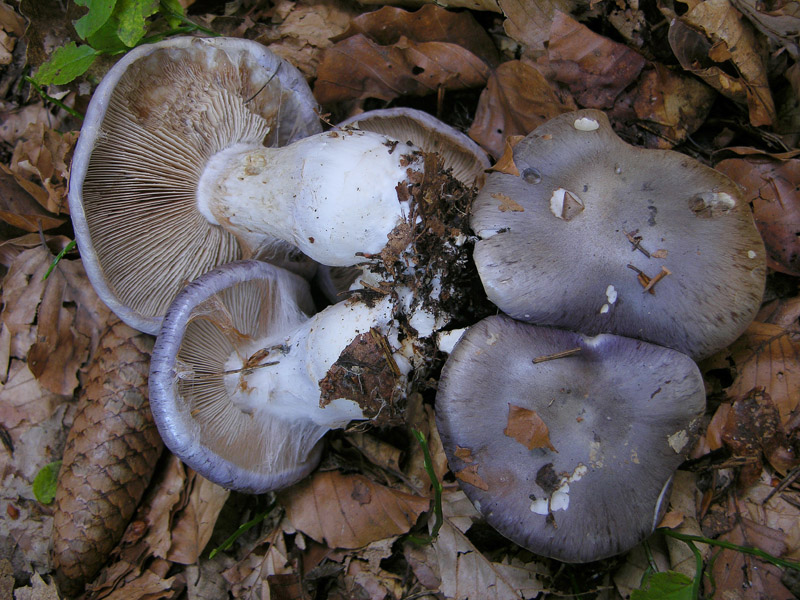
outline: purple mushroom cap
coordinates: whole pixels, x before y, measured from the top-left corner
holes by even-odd
[[[569,562],[589,562],[624,552],[651,534],[665,511],[671,477],[690,449],[705,403],[703,380],[695,363],[683,353],[637,340],[606,334],[590,337],[567,331],[521,323],[504,316],[492,316],[467,329],[445,364],[436,399],[437,424],[450,466],[467,495],[491,525],[504,536],[538,554]],[[566,351],[565,357],[546,360]]]
[[[614,133],[605,114],[594,109],[563,114],[542,125],[516,145],[512,154],[519,174],[491,173],[472,207],[471,226],[478,236],[474,257],[488,296],[502,311],[518,320],[561,327],[593,335],[602,332],[634,337],[673,348],[699,359],[727,346],[745,330],[761,304],[766,272],[765,251],[749,208],[733,181],[687,156],[671,151],[642,149],[628,145]]]

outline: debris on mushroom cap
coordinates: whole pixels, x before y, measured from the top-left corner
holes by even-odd
[[[182,285],[213,266],[239,258],[242,252],[233,235],[207,222],[197,210],[196,186],[210,157],[234,144],[281,146],[321,130],[312,94],[300,72],[256,42],[230,38],[175,38],[132,50],[111,69],[93,95],[72,161],[69,198],[74,227],[88,275],[102,299],[130,326],[154,334],[167,307]]]
[[[374,303],[343,301],[309,318],[311,300],[307,282],[301,278],[269,264],[253,261],[231,262],[199,277],[180,292],[166,314],[153,352],[150,379],[151,407],[162,438],[173,453],[205,477],[225,487],[258,493],[292,484],[313,469],[320,457],[319,439],[330,429],[345,426],[350,420],[372,418],[391,419],[396,413],[392,404],[403,401],[409,364],[392,353],[400,345],[392,329],[394,305],[390,297]]]
[[[482,184],[485,170],[489,169],[490,161],[483,149],[467,136],[425,112],[405,107],[373,110],[349,118],[338,124],[338,128],[351,127],[383,134],[402,143],[410,142],[426,152],[436,152],[442,156],[445,168],[452,169],[453,176],[463,183],[469,186]]]
[[[436,398],[437,424],[450,466],[470,499],[497,531],[533,552],[568,562],[587,562],[618,554],[637,544],[654,530],[666,505],[664,489],[688,451],[704,410],[705,396],[702,378],[694,361],[679,352],[637,340],[606,334],[590,337],[571,332],[526,324],[503,316],[491,316],[470,327],[455,346],[443,369]],[[534,436],[523,437],[519,430],[532,411],[546,427]],[[464,449],[469,450],[469,462],[464,460]]]
[[[766,272],[764,247],[750,213],[735,184],[721,174],[684,155],[670,151],[635,148],[618,139],[602,111],[584,110],[560,115],[534,131],[514,147],[514,162],[520,174],[491,173],[472,207],[471,226],[481,239],[476,243],[475,260],[488,297],[506,314],[524,321],[563,327],[589,334],[605,332],[639,338],[679,350],[700,359],[731,343],[749,325],[761,303]],[[522,210],[504,211],[503,197],[519,205]],[[605,294],[610,285],[615,291],[614,302]]]

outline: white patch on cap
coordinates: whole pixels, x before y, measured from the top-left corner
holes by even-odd
[[[617,291],[613,285],[609,285],[606,290],[606,295],[609,304],[613,304],[616,302],[618,295]]]
[[[565,188],[559,188],[553,191],[550,201],[550,209],[552,214],[561,220],[563,211],[564,199],[566,192]]]
[[[668,437],[668,442],[670,446],[676,453],[680,453],[685,447],[689,443],[689,438],[688,434],[685,430],[681,430]]]
[[[601,314],[605,314],[609,312],[610,308],[609,304],[606,303],[605,305],[604,303],[599,312]]]
[[[580,463],[574,470],[571,476],[562,478],[559,486],[549,498],[539,499],[533,500],[530,507],[531,512],[542,515],[546,515],[550,512],[554,512],[560,510],[567,510],[569,503],[569,484],[578,481],[588,473],[588,467]]]
[[[495,334],[497,333],[492,332],[487,338],[485,343],[489,346],[493,346],[499,339],[499,335]]]
[[[756,258],[757,254],[755,251],[751,250],[750,249],[747,253],[748,258],[752,259]]]
[[[574,121],[574,126],[576,130],[583,131],[593,131],[599,129],[599,124],[596,120],[586,117],[582,117]]]

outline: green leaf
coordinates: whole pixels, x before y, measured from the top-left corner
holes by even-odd
[[[62,461],[60,460],[51,463],[42,468],[36,476],[33,482],[32,487],[35,498],[42,504],[49,504],[53,502],[56,492],[58,476]]]
[[[116,15],[113,15],[100,29],[90,36],[87,40],[92,47],[101,52],[111,54],[123,53],[128,51],[129,47],[120,40],[118,33],[119,22]]]
[[[110,18],[116,4],[116,0],[75,0],[76,5],[88,7],[89,12],[74,23],[75,30],[81,38],[85,40],[101,28]]]
[[[664,572],[654,573],[648,577],[643,584],[641,589],[634,590],[631,595],[631,600],[694,600],[692,588],[693,580],[687,576],[681,573],[670,571]]]
[[[134,47],[144,35],[146,31],[146,19],[157,11],[159,4],[158,0],[118,0],[116,15],[119,20],[119,25],[117,31],[120,40],[129,47]]]
[[[170,27],[174,29],[183,24],[185,20],[185,11],[179,0],[161,0],[159,9]]]
[[[42,64],[33,79],[40,86],[53,84],[60,85],[68,83],[85,73],[94,61],[99,52],[88,45],[77,45],[74,41],[58,49],[52,54],[49,60]]]

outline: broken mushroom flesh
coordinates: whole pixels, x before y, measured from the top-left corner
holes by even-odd
[[[170,450],[201,475],[225,487],[256,493],[282,488],[302,478],[318,464],[321,438],[329,429],[344,427],[349,421],[375,417],[403,394],[405,377],[410,368],[403,358],[392,356],[390,347],[399,345],[392,335],[392,303],[389,297],[380,302],[344,301],[308,318],[312,306],[307,283],[301,278],[277,267],[256,261],[232,262],[205,274],[182,289],[167,312],[153,352],[150,381],[151,406],[159,431]],[[356,353],[364,347],[372,348],[371,362],[362,356],[360,371],[347,362],[348,352]]]
[[[672,151],[641,149],[626,144],[614,133],[606,116],[600,111],[584,110],[561,115],[541,126],[514,147],[513,160],[519,175],[492,172],[472,207],[471,226],[479,237],[474,258],[489,299],[507,314],[519,320],[562,327],[590,334],[605,332],[634,337],[676,349],[699,360],[728,345],[744,331],[760,306],[766,274],[764,247],[752,216],[733,181],[687,156]]]
[[[494,529],[533,552],[567,562],[589,562],[624,552],[652,533],[665,509],[672,475],[688,453],[705,406],[704,384],[694,361],[679,352],[637,340],[606,334],[590,337],[572,332],[527,324],[502,316],[491,316],[469,328],[457,342],[444,367],[436,398],[436,421],[450,466],[469,498]]]
[[[469,137],[429,114],[415,109],[403,107],[369,111],[349,118],[338,124],[338,128],[352,128],[379,133],[402,143],[409,142],[425,152],[435,152],[442,157],[445,168],[450,169],[454,177],[468,186],[483,184],[484,172],[491,167],[487,154]]]
[[[197,185],[211,157],[235,145],[282,146],[320,131],[315,102],[300,72],[256,42],[230,38],[176,38],[133,49],[110,70],[93,94],[75,151],[71,169],[69,201],[76,237],[90,280],[102,299],[128,324],[147,333],[156,333],[165,310],[182,285],[216,265],[240,258],[243,252],[234,234],[204,219],[197,206]]]

